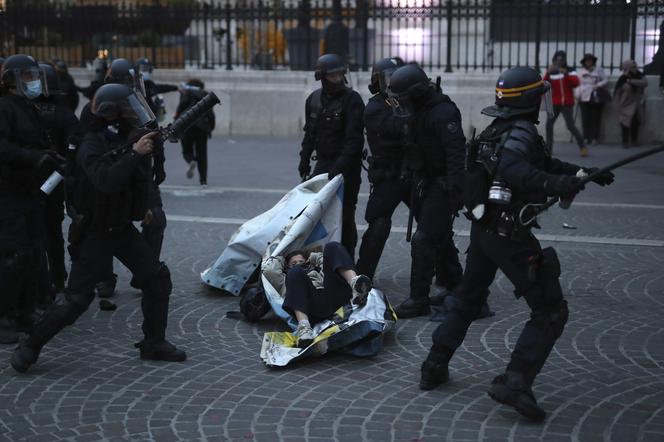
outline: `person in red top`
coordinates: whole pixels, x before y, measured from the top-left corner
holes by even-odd
[[[567,65],[566,60],[566,55],[564,51],[556,51],[552,59],[552,63],[545,74],[544,79],[551,84],[554,113],[547,119],[546,128],[546,139],[549,150],[552,151],[553,145],[553,128],[558,116],[562,113],[564,119],[567,127],[577,141],[580,151],[581,156],[587,156],[588,151],[583,138],[579,130],[575,127],[573,114],[574,102],[574,97],[573,90],[580,85],[580,79],[574,70]]]

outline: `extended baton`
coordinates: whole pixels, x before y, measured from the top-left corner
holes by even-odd
[[[597,171],[582,178],[577,187],[579,192],[585,185],[604,173],[609,172],[630,163],[638,160],[658,153],[664,151],[664,145],[659,146],[625,158],[598,170]],[[519,213],[519,221],[524,227],[534,221],[536,217],[554,205],[560,200],[557,196],[542,204],[528,204],[523,207]],[[533,214],[528,220],[524,221],[523,218],[527,210],[533,210]]]

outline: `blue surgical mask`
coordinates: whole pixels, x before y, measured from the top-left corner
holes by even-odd
[[[28,99],[32,100],[40,96],[42,92],[42,85],[40,80],[35,80],[33,81],[25,82],[25,90],[24,88],[25,95]]]

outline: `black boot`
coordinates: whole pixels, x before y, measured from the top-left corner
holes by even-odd
[[[41,348],[35,348],[28,345],[26,341],[24,341],[17,347],[12,355],[10,362],[15,371],[21,373],[25,373],[31,366],[37,362]]]
[[[410,298],[404,301],[395,308],[395,312],[398,319],[403,319],[412,318],[420,316],[428,316],[431,312],[428,296],[424,298]]]
[[[166,340],[158,341],[145,339],[137,344],[135,344],[135,347],[140,349],[140,358],[146,360],[152,360],[174,362],[181,362],[186,360],[186,353],[183,351],[178,349],[167,341]]]
[[[438,284],[434,284],[431,288],[431,293],[429,297],[430,303],[432,305],[441,305],[444,303],[444,299],[448,296],[452,294],[452,290],[446,288]]]
[[[103,281],[98,282],[95,287],[96,295],[100,298],[109,298],[114,295],[117,281],[117,275],[113,274],[112,276]]]
[[[442,384],[446,383],[449,378],[449,372],[447,363],[432,361],[428,359],[422,363],[421,370],[421,378],[419,384],[419,388],[426,391],[431,390]]]
[[[19,340],[19,334],[17,331],[17,326],[15,322],[12,318],[6,317],[0,317],[0,344],[16,344]]]
[[[522,415],[527,418],[536,422],[540,422],[544,420],[546,416],[545,412],[538,404],[535,398],[530,385],[522,373],[508,370],[506,373],[498,376],[494,379],[488,393],[491,398],[500,403],[513,407]]]

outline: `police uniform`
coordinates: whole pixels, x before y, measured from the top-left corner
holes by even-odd
[[[458,252],[453,241],[453,220],[456,213],[463,179],[465,152],[465,139],[461,125],[461,114],[452,100],[438,91],[420,68],[414,65],[406,65],[396,70],[390,80],[390,93],[394,99],[401,101],[400,108],[410,103],[409,122],[409,133],[406,138],[404,161],[404,169],[413,181],[411,199],[414,203],[414,213],[418,223],[411,244],[411,258],[410,297],[396,308],[397,317],[404,318],[425,315],[430,312],[429,292],[436,269],[437,260],[446,269],[445,282],[451,288],[457,285],[461,278],[462,270],[458,260]]]
[[[327,173],[330,178],[343,173],[344,181],[344,192],[341,242],[353,258],[357,241],[357,231],[355,223],[355,211],[361,182],[362,154],[364,144],[363,121],[364,104],[359,94],[348,87],[343,87],[333,91],[328,90],[325,86],[308,95],[305,105],[305,132],[300,155],[302,162],[308,162],[315,150],[317,159],[312,175]],[[333,55],[328,53],[320,58]]]
[[[85,312],[95,296],[94,290],[96,282],[102,277],[113,257],[117,257],[142,283],[143,340],[138,345],[142,358],[175,361],[185,360],[186,355],[165,340],[169,301],[172,285],[168,267],[157,259],[152,249],[134,226],[132,222],[142,220],[148,208],[150,189],[153,184],[150,155],[140,155],[133,150],[124,150],[116,154],[112,149],[125,143],[127,139],[116,131],[103,128],[85,135],[77,152],[75,176],[77,191],[71,202],[76,212],[70,232],[72,267],[64,297],[56,301],[35,326],[28,339],[17,348],[11,360],[12,366],[21,373],[35,363],[42,347],[65,326],[73,324],[80,315]],[[131,95],[137,100],[134,92],[124,85],[108,84],[98,90],[94,100],[103,103],[117,103]],[[98,112],[104,112],[104,107],[100,103]]]
[[[470,324],[486,300],[487,290],[499,268],[513,284],[516,298],[523,297],[532,311],[517,341],[505,374],[495,377],[489,393],[496,401],[513,406],[526,417],[539,421],[545,417],[545,413],[537,404],[531,389],[534,378],[540,372],[555,342],[562,333],[568,318],[568,308],[559,283],[560,264],[553,248],[543,249],[530,230],[535,224],[527,219],[527,214],[520,215],[526,204],[541,204],[551,196],[569,198],[579,191],[577,174],[581,167],[552,158],[535,126],[541,96],[547,89],[538,72],[528,68],[513,68],[502,74],[497,86],[497,105],[482,111],[487,115],[497,117],[471,146],[468,153],[468,182],[482,183],[476,194],[485,196],[468,204],[474,218],[463,280],[451,307],[439,327],[434,331],[431,352],[422,367],[421,389],[431,389],[448,379],[447,365],[454,352],[462,343]],[[521,99],[525,101],[508,101],[513,97]]]

